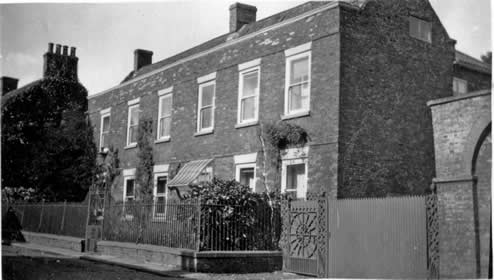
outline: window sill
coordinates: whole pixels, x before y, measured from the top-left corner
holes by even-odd
[[[210,130],[206,130],[198,132],[195,133],[194,136],[200,136],[204,135],[213,134],[214,130],[212,129]]]
[[[170,137],[168,137],[170,136],[159,139],[155,140],[154,143],[157,144],[161,143],[170,142]]]
[[[242,123],[237,123],[235,126],[236,129],[245,127],[254,126],[259,124],[259,121],[257,120],[255,121],[248,122]]]
[[[125,150],[135,148],[137,147],[137,143],[133,143],[133,144],[128,145],[124,147]]]
[[[310,111],[302,111],[304,112],[293,113],[288,115],[284,115],[280,118],[283,120],[291,119],[296,118],[308,116],[310,116]]]

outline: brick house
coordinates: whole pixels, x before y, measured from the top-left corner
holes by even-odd
[[[139,118],[150,117],[154,123],[155,196],[165,197],[168,187],[182,188],[199,177],[234,178],[259,192],[265,190],[263,176],[263,158],[259,135],[260,125],[280,121],[292,123],[306,129],[311,141],[304,147],[282,151],[280,170],[269,171],[267,180],[282,192],[291,192],[302,198],[308,195],[325,193],[331,197],[383,196],[397,194],[421,194],[427,190],[434,175],[434,153],[431,114],[426,104],[428,100],[451,96],[455,57],[455,41],[450,38],[427,0],[408,1],[347,1],[309,2],[258,21],[255,7],[237,3],[230,7],[230,32],[164,60],[152,63],[152,51],[138,50],[134,51],[134,69],[121,84],[89,97],[89,114],[95,129],[96,141],[101,148],[111,146],[118,149],[123,172],[113,196],[118,200],[133,199],[135,167],[137,163],[136,126]]]

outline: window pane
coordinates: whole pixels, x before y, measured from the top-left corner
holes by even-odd
[[[297,110],[306,109],[308,110],[309,106],[308,101],[309,103],[309,89],[308,91],[309,86],[308,83],[303,83],[305,84],[301,84],[294,86],[290,87],[289,94],[289,111],[293,111]]]
[[[211,108],[206,108],[201,110],[201,124],[200,128],[202,129],[204,128],[208,128],[212,126],[212,108],[210,107]]]
[[[136,143],[137,141],[137,126],[131,126],[129,129],[129,144],[132,143]]]
[[[304,57],[299,59],[291,61],[290,83],[290,84],[299,83],[303,81],[308,81],[309,70],[308,65],[308,57]]]
[[[128,179],[126,182],[126,196],[134,196],[134,179]]]
[[[239,180],[240,184],[251,187],[253,190],[254,188],[254,168],[243,168],[241,169],[240,170],[240,176]]]
[[[108,135],[107,133],[103,133],[102,136],[101,143],[101,147],[109,147],[108,142]]]
[[[203,87],[202,88],[202,100],[201,105],[202,107],[212,105],[213,101],[214,93],[214,84],[213,84]]]
[[[110,117],[108,116],[106,116],[103,118],[102,131],[105,132],[109,131],[110,121]]]
[[[157,178],[157,194],[165,194],[166,190],[167,177],[165,176],[161,176]]]
[[[157,197],[156,202],[156,213],[159,214],[164,214],[165,212],[165,197]]]
[[[161,118],[160,121],[159,126],[160,124],[159,131],[159,138],[166,136],[169,136],[170,134],[171,118],[169,117],[164,117],[166,118]]]
[[[251,98],[246,98],[242,100],[241,101],[241,120],[246,120],[253,119],[255,118],[256,106],[256,98],[254,97],[249,97]]]
[[[161,116],[159,117],[167,116],[171,115],[172,101],[171,95],[166,95],[168,96],[163,97],[160,99],[161,109]]]
[[[134,107],[130,109],[130,115],[131,113],[130,121],[130,125],[136,125],[138,124],[139,116],[139,107]]]
[[[243,75],[243,84],[242,97],[251,96],[256,94],[258,86],[258,71],[256,71]]]
[[[302,187],[305,183],[305,164],[298,164],[294,165],[288,165],[287,168],[287,176],[286,189],[288,190],[292,189],[296,190],[298,188]]]

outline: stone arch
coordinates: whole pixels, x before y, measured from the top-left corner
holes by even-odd
[[[491,129],[491,120],[490,116],[485,116],[477,120],[470,131],[466,139],[465,146],[465,151],[463,157],[465,163],[465,174],[474,175],[474,170],[475,166],[476,156],[481,145],[486,136],[490,133]]]

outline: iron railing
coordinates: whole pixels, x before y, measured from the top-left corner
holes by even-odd
[[[85,235],[85,230],[87,215],[87,205],[79,203],[31,203],[27,204],[9,204],[2,205],[2,216],[9,206],[13,207],[20,222],[23,230],[34,232],[36,232],[63,235],[83,238]]]
[[[281,229],[280,208],[261,204],[241,206],[202,204],[198,202],[189,202],[174,201],[160,203],[120,202],[107,205],[103,212],[103,220],[102,239],[108,241],[127,242],[156,245],[168,247],[189,249],[197,251],[277,250]],[[14,204],[13,206],[24,230],[28,231],[81,237],[85,236],[88,209],[86,204],[64,203],[44,203],[40,204]]]

